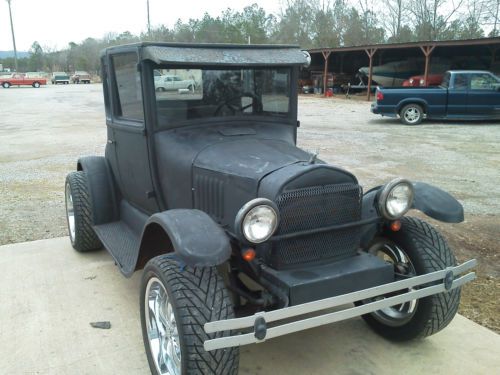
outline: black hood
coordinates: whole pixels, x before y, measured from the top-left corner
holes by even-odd
[[[248,180],[254,181],[253,187],[256,187],[261,178],[270,173],[283,167],[300,162],[305,162],[310,158],[309,154],[293,145],[283,141],[275,140],[252,138],[240,138],[214,144],[209,146],[199,153],[194,162],[194,167],[218,172],[225,175],[230,175]]]

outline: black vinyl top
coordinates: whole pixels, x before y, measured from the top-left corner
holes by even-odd
[[[176,64],[205,65],[301,65],[307,64],[307,56],[298,46],[288,45],[259,45],[237,44],[201,44],[179,43],[163,43],[144,42],[138,43],[111,47],[105,50],[108,53],[118,53],[132,48],[136,48],[140,50],[140,55],[142,60],[149,60],[159,64]]]

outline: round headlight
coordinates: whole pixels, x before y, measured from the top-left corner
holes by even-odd
[[[261,243],[269,239],[277,229],[279,220],[277,210],[272,202],[266,199],[260,198],[251,201],[244,205],[240,210],[236,218],[236,226],[246,240],[252,243]]]
[[[400,179],[395,179],[384,186],[379,198],[379,209],[381,213],[386,219],[393,220],[402,217],[411,207],[413,203],[413,199],[414,195],[413,186],[408,180]]]

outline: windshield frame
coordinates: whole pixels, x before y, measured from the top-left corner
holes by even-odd
[[[294,65],[244,65],[238,64],[218,65],[206,65],[202,66],[195,64],[158,64],[151,62],[148,69],[144,69],[145,80],[147,81],[148,93],[152,99],[150,104],[151,114],[150,118],[153,123],[153,131],[160,131],[200,125],[206,125],[222,123],[227,124],[236,125],[240,122],[248,124],[249,121],[254,122],[268,122],[297,126],[297,101],[298,89],[296,84],[298,77],[298,67]],[[281,115],[272,114],[266,115],[253,115],[249,113],[232,115],[204,117],[159,124],[158,120],[157,101],[154,79],[154,70],[166,69],[219,70],[234,70],[243,69],[247,70],[272,69],[288,69],[290,73],[289,78],[289,86],[287,91],[288,97],[288,112]],[[169,73],[168,75],[175,75]]]

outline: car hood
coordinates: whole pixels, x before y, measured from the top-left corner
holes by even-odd
[[[225,175],[230,175],[252,180],[258,183],[262,177],[278,169],[297,162],[306,161],[311,157],[308,153],[284,141],[253,138],[236,139],[210,145],[199,153],[194,162],[194,167],[221,173]]]

